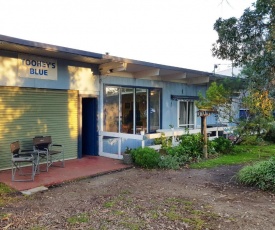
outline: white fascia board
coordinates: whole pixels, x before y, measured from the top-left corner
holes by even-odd
[[[133,74],[134,78],[138,78],[143,79],[149,78],[155,76],[159,76],[160,69],[155,69],[155,68],[153,69],[146,70],[138,72],[137,72]]]
[[[176,73],[178,74],[174,74],[161,76],[161,78],[163,81],[176,80],[186,79],[187,75],[186,77],[186,73]]]
[[[187,78],[187,84],[195,84],[193,85],[200,84],[209,83],[209,77],[194,77],[190,78]]]

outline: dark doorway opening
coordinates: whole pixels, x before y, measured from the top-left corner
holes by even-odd
[[[82,98],[82,156],[87,155],[98,156],[98,140],[97,119],[97,98]]]

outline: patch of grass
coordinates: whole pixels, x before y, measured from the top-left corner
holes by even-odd
[[[178,203],[183,204],[187,206],[189,206],[193,204],[191,203],[193,202],[189,201],[183,199],[177,198],[172,197],[174,198],[168,198],[167,197],[166,202],[170,203],[168,202],[174,203]]]
[[[127,228],[128,229],[133,230],[137,230],[144,229],[144,223],[142,222],[137,223],[125,221],[120,223],[122,224],[121,225]]]
[[[128,195],[132,193],[128,190],[123,190],[119,193],[122,195]]]
[[[171,210],[167,212],[166,211],[165,215],[169,220],[173,221],[182,220],[182,218],[181,214],[176,212],[177,211]]]
[[[197,204],[191,201],[178,197],[170,197],[164,200],[165,209],[159,209],[160,214],[155,217],[160,218],[158,217],[163,215],[169,220],[175,222],[183,222],[191,226],[188,226],[193,229],[207,229],[208,227],[208,220],[214,220],[219,218],[219,215],[216,214],[211,211],[211,206],[207,205],[201,208],[204,210],[198,209]]]
[[[5,194],[10,193],[15,191],[3,183],[0,182],[0,195],[1,195]]]
[[[128,191],[126,191],[125,195],[123,191],[121,195],[120,193],[119,195],[112,198],[108,201],[107,200],[104,204],[103,202],[103,207],[106,208],[112,208],[117,204],[122,201],[131,202],[133,202],[129,199],[126,199],[128,198],[124,196],[127,195]]]
[[[158,219],[160,215],[159,214],[156,210],[151,210],[150,209],[149,214],[152,218],[153,219]]]
[[[235,146],[234,151],[230,154],[224,155],[220,155],[219,157],[212,159],[210,159],[196,163],[191,164],[190,167],[193,168],[211,168],[220,166],[224,165],[245,164],[254,162],[265,159],[272,156],[275,156],[275,150],[274,152],[275,145],[256,146],[254,145],[242,145],[238,146]]]
[[[124,201],[129,205],[131,205],[133,202],[134,201],[130,198],[124,198]]]
[[[67,218],[67,222],[71,224],[72,225],[81,223],[85,223],[89,222],[89,217],[87,213],[80,213],[80,214],[72,216],[72,217]]]
[[[30,230],[46,230],[46,228],[45,227],[37,226],[33,226],[35,227],[31,227]]]
[[[101,223],[99,229],[100,230],[108,230],[109,229],[107,225],[105,223]]]
[[[168,211],[163,214],[171,221],[179,221],[184,222],[189,224],[195,229],[201,229],[204,227],[206,227],[206,224],[204,220],[202,220],[206,217],[205,212],[198,210],[193,210],[189,212],[189,211],[186,213],[187,217],[185,216],[183,217],[182,213],[178,212],[176,209],[172,208],[173,209]]]
[[[194,228],[194,229],[199,230],[203,229],[205,226],[206,228],[205,223],[202,219],[198,218],[183,218],[183,220],[186,224],[187,223],[195,227]],[[208,229],[207,227],[206,229]]]
[[[3,183],[0,182],[0,207],[4,205],[5,203],[9,202],[14,199],[14,195],[16,192],[17,191],[13,189]]]
[[[103,207],[106,208],[112,208],[116,203],[116,201],[114,200],[110,200],[112,201],[108,201],[103,204]]]
[[[220,218],[219,217],[219,215],[208,210],[204,211],[203,210],[193,209],[194,210],[190,210],[190,214],[189,218],[183,218],[183,221],[192,225],[196,229],[202,229],[206,228],[207,230],[208,221],[206,220],[213,219],[211,220]]]
[[[125,212],[120,210],[114,210],[113,213],[114,215],[121,216],[125,214]]]
[[[196,215],[200,215],[204,213],[203,211],[199,210],[192,210],[191,213]]]
[[[3,221],[6,220],[4,221],[11,219],[9,218],[13,215],[10,213],[0,213],[0,217],[1,221]]]

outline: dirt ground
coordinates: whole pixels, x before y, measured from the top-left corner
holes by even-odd
[[[1,223],[0,228],[7,229],[31,229],[35,230],[50,229],[232,229],[251,230],[255,229],[268,230],[275,229],[275,194],[245,187],[236,183],[234,176],[241,166],[228,166],[212,169],[183,169],[178,171],[146,170],[134,168],[127,170],[84,180],[68,183],[28,197],[18,196],[17,201],[0,208]]]

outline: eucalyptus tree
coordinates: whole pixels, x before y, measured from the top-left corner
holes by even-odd
[[[233,17],[226,19],[218,18],[214,25],[214,29],[218,34],[218,38],[212,47],[212,55],[221,59],[230,60],[234,66],[242,66],[244,69],[243,73],[247,76],[249,84],[248,86],[259,91],[263,90],[274,91],[275,79],[275,0],[257,0],[250,8],[245,9],[243,15],[239,18]]]

